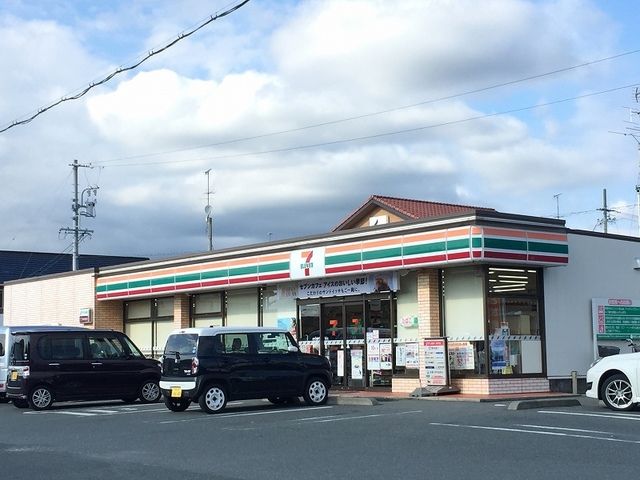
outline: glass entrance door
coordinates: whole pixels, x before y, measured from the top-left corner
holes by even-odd
[[[343,304],[323,304],[321,312],[321,331],[324,342],[324,354],[330,361],[333,377],[333,385],[338,386],[345,386],[345,334],[344,330],[345,324],[344,319]]]
[[[365,346],[365,321],[362,302],[345,304],[344,309],[346,321],[346,349],[345,353],[346,361],[346,383],[348,387],[358,388],[362,388],[366,386],[366,371]]]
[[[324,351],[331,364],[334,385],[348,387],[365,387],[366,383],[365,350],[364,352],[365,336],[364,311],[362,302],[322,304],[322,324],[324,343]]]

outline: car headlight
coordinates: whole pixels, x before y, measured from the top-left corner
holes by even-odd
[[[593,362],[592,362],[589,368],[591,368],[597,364],[601,359],[602,361],[602,358],[598,358]]]

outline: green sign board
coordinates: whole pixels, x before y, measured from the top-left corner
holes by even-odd
[[[592,299],[592,306],[594,330],[597,340],[623,340],[631,338],[640,338],[640,300],[622,299]]]

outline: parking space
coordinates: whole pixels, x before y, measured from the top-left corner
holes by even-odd
[[[193,405],[186,412],[170,412],[161,404],[124,404],[120,402],[61,403],[44,412],[17,409],[10,405],[0,405],[0,457],[19,464],[34,477],[55,468],[57,473],[49,478],[81,478],[76,469],[92,469],[91,478],[126,478],[124,474],[142,479],[184,478],[245,479],[297,476],[314,479],[360,474],[369,478],[419,478],[427,464],[433,474],[462,476],[490,459],[502,473],[519,478],[540,478],[532,473],[550,469],[569,478],[602,478],[606,472],[604,460],[618,462],[621,468],[633,468],[640,441],[640,412],[620,414],[592,405],[512,411],[504,404],[403,400],[384,402],[374,406],[344,405],[307,406],[302,403],[278,407],[262,400],[229,403],[227,411],[209,416]],[[495,478],[479,471],[473,478]],[[69,460],[58,465],[53,459],[64,458]]]

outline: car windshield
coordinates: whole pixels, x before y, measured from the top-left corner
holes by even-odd
[[[196,355],[197,347],[198,334],[175,334],[168,337],[164,352],[164,356],[171,355]]]

